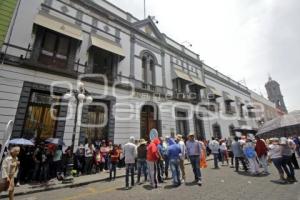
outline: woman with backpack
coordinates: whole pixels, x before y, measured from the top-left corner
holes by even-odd
[[[255,145],[253,141],[253,139],[247,138],[246,143],[244,145],[243,150],[245,155],[249,162],[249,170],[252,175],[258,175],[260,173],[259,170],[259,165],[257,161],[257,155],[255,149]]]

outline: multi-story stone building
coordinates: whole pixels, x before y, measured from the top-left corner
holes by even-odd
[[[155,127],[162,136],[178,133],[185,135],[194,131],[198,137],[228,137],[233,134],[233,128],[245,125],[255,127],[256,123],[252,116],[248,114],[251,109],[251,91],[246,87],[210,67],[202,62],[199,55],[160,32],[151,18],[140,20],[104,0],[97,3],[91,0],[5,0],[0,3],[0,8],[7,11],[0,14],[5,21],[1,26],[0,105],[0,131],[2,139],[6,124],[9,120],[14,119],[13,137],[20,137],[44,139],[51,137],[61,137],[68,146],[72,143],[72,136],[75,132],[75,146],[88,140],[108,139],[117,143],[123,143],[131,136],[148,138],[149,131]],[[78,105],[78,101],[65,99],[67,92],[77,96],[79,81],[84,83],[84,94],[93,96],[92,104]]]
[[[251,92],[251,102],[253,103],[253,107],[252,111],[254,112],[250,112],[250,115],[255,115],[255,119],[256,125],[257,127],[261,127],[264,123],[273,119],[281,115],[280,114],[279,110],[276,107],[275,103],[272,102],[260,95],[252,91]]]

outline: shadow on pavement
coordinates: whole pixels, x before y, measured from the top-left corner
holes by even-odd
[[[285,185],[296,184],[294,183],[288,182],[284,182],[280,180],[271,180],[269,181],[275,184],[281,185]]]
[[[154,188],[150,185],[143,185],[143,188],[147,190],[152,190]]]
[[[133,189],[131,188],[127,189],[124,187],[119,188],[115,189],[118,191],[127,191]]]
[[[261,173],[254,175],[248,172],[244,171],[238,171],[240,172],[236,172],[240,175],[251,177],[266,177],[270,175],[268,174],[263,174]]]
[[[169,185],[167,185],[163,188],[169,190],[174,189],[180,186]]]
[[[197,182],[193,181],[194,182],[186,182],[185,185],[188,186],[193,186],[197,185]]]

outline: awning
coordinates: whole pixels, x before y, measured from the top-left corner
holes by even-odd
[[[120,57],[125,57],[125,55],[124,51],[118,44],[108,40],[108,39],[103,38],[94,36],[91,36],[91,44],[96,47],[103,49],[110,52],[122,56]]]
[[[233,97],[228,93],[227,92],[223,92],[224,95],[223,96],[225,101],[235,102],[233,101],[235,101]]]
[[[255,108],[255,105],[252,103],[248,103],[247,105],[247,109],[249,109],[250,110]]]
[[[56,32],[60,33],[78,40],[82,40],[82,32],[81,30],[70,23],[64,21],[55,17],[51,16],[47,14],[39,14],[35,16],[34,23],[36,24],[52,30]]]
[[[176,78],[180,78],[190,82],[193,82],[190,76],[184,72],[178,69],[174,69],[175,77]]]
[[[192,76],[191,75],[192,81],[193,83],[201,87],[202,88],[206,88],[206,86],[204,82],[200,79],[196,77]]]
[[[222,96],[221,92],[214,88],[215,87],[209,86],[208,85],[208,89],[211,94],[215,95],[215,97],[221,97]]]

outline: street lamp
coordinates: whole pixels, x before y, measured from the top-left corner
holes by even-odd
[[[77,89],[75,90],[70,91],[70,92],[65,94],[63,98],[71,102],[76,102],[76,106],[74,124],[72,136],[72,139],[71,152],[74,153],[75,140],[77,127],[78,111],[79,105],[84,103],[88,104],[92,103],[93,99],[89,94],[85,88],[84,89],[84,84],[81,82],[80,81],[77,85]]]

